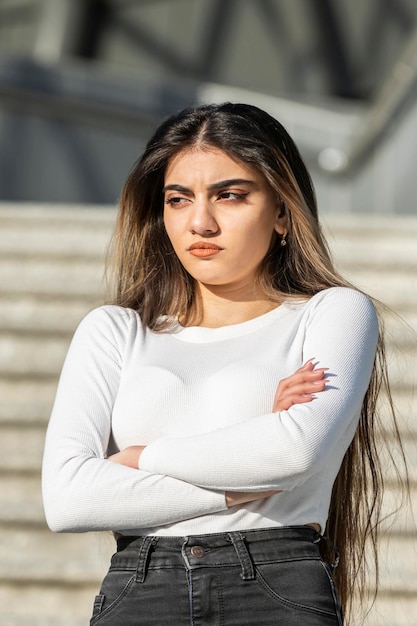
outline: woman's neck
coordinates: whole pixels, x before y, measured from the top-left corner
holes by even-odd
[[[276,308],[280,303],[277,297],[276,301],[269,299],[262,293],[256,293],[254,289],[247,293],[228,291],[216,290],[203,286],[199,286],[196,294],[195,305],[187,318],[179,321],[185,326],[199,326],[211,328],[216,328],[241,323],[260,316]]]

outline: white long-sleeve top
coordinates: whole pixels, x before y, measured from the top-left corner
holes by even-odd
[[[311,523],[325,527],[333,482],[356,429],[362,403],[374,361],[379,326],[372,303],[362,293],[346,288],[331,288],[305,301],[288,301],[268,313],[239,324],[217,328],[173,326],[165,332],[143,331],[137,312],[117,306],[99,307],[86,316],[76,331],[64,365],[47,434],[43,470],[43,493],[47,521],[53,531],[79,532],[94,530],[112,530],[126,534],[185,535]],[[271,412],[277,384],[312,357],[318,367],[328,367],[328,386],[311,401],[280,412]],[[273,489],[282,493],[228,510],[225,501],[225,490],[255,491]],[[140,459],[140,469],[133,469],[106,460],[107,455],[131,445],[147,445]]]

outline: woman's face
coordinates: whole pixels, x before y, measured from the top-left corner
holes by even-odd
[[[240,290],[253,290],[253,281],[259,267],[277,233],[283,234],[285,229],[284,218],[278,217],[280,211],[275,194],[261,173],[244,163],[234,160],[221,150],[214,148],[191,148],[178,153],[169,163],[165,174],[164,191],[164,221],[166,230],[176,254],[184,267],[192,277],[202,285]]]

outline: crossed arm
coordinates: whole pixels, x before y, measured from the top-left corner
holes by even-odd
[[[306,363],[293,374],[279,382],[273,402],[272,412],[288,410],[292,405],[311,402],[315,395],[325,389],[327,379],[325,378],[326,368],[318,368],[314,366],[314,359],[309,359]],[[140,458],[145,446],[137,445],[130,446],[119,452],[108,457],[109,461],[123,465],[135,469],[140,469]],[[247,492],[229,491],[226,492],[226,501],[228,508],[270,496],[279,492],[276,490],[270,490],[268,491]]]
[[[343,452],[355,423],[373,364],[378,328],[372,305],[360,294],[347,290],[326,294],[318,316],[312,316],[303,346],[305,355],[319,355],[320,363],[331,368],[333,385],[326,384],[326,369],[315,367],[312,360],[278,384],[271,412],[227,427],[193,437],[158,439],[145,448],[140,445],[127,448],[106,459],[112,425],[112,408],[118,392],[127,337],[136,332],[140,323],[133,311],[112,307],[95,310],[80,325],[66,359],[46,439],[43,472],[43,487],[45,510],[49,526],[57,532],[82,532],[92,530],[118,530],[157,527],[224,511],[230,507],[266,497],[280,490],[291,490],[328,462],[329,454],[336,449]]]

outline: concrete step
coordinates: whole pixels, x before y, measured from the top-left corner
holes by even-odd
[[[94,533],[87,535],[54,535],[46,529],[40,490],[40,470],[46,426],[55,394],[57,379],[71,336],[82,317],[92,308],[102,302],[105,285],[103,281],[104,257],[116,215],[114,208],[90,207],[18,206],[2,204],[0,208],[0,435],[2,443],[0,462],[0,526],[4,529],[0,536],[0,625],[8,626],[86,626],[99,582],[106,571],[114,543],[110,533]],[[417,626],[417,572],[415,519],[417,514],[417,435],[415,383],[417,379],[417,337],[392,316],[388,324],[389,361],[392,372],[395,399],[401,416],[400,425],[412,480],[411,508],[402,510],[392,522],[389,518],[382,526],[381,562],[381,597],[367,619],[358,621],[356,626]],[[386,216],[325,216],[325,229],[337,264],[353,283],[394,308],[413,329],[417,330],[416,247],[417,219]],[[388,468],[385,512],[395,507],[398,494],[395,474]]]
[[[0,493],[0,525],[4,528],[15,528],[24,526],[45,528],[46,524],[43,507],[41,493],[41,489],[40,470],[30,472],[18,475],[11,472],[0,474],[2,487]]]
[[[35,335],[39,334],[45,337],[49,335],[55,336],[60,335],[70,337],[81,320],[92,308],[84,299],[78,299],[47,301],[35,297],[23,296],[0,297],[0,332],[25,335]]]
[[[415,280],[415,269],[408,274],[399,269],[390,266],[373,269],[366,266],[360,270],[354,271],[347,268],[343,273],[346,278],[353,283],[355,287],[359,288],[373,298],[392,308],[396,312],[400,312],[404,310],[415,310],[417,303],[417,290],[412,288]]]
[[[45,436],[46,429],[35,426],[31,426],[23,428],[17,428],[12,425],[4,426],[0,429],[0,435],[2,443],[2,453],[0,457],[0,472],[6,473],[23,472],[26,474],[33,472],[36,476],[39,472],[41,467]]]
[[[414,344],[407,346],[403,346],[400,351],[395,352],[391,351],[387,355],[388,368],[391,386],[394,390],[399,389],[408,389],[410,396],[414,392],[417,379],[417,361],[415,356],[416,352],[416,348]]]
[[[64,338],[58,337],[46,341],[43,337],[29,337],[17,335],[4,334],[0,333],[0,375],[18,376],[49,377],[55,376],[60,372],[69,344],[69,338]]]
[[[31,375],[29,378],[21,377],[0,377],[0,425],[8,425],[16,427],[20,425],[41,425],[44,429],[50,414],[56,391],[58,374],[55,372],[52,377],[39,379]]]
[[[365,241],[354,236],[350,239],[334,234],[328,238],[331,251],[335,263],[343,274],[343,269],[361,271],[365,265],[374,269],[379,269],[392,266],[406,273],[413,271],[417,264],[417,253],[415,243],[416,235],[412,233],[405,233],[404,236],[391,239],[386,238],[384,239],[371,236]]]
[[[0,233],[0,259],[20,257],[26,260],[37,258],[63,258],[70,259],[75,258],[96,259],[103,259],[110,239],[110,230],[107,225],[103,228],[94,224],[80,225],[76,227],[71,225],[59,224],[52,228],[45,229],[28,224],[24,233],[22,233],[22,227],[3,227]]]
[[[391,216],[345,215],[324,215],[322,221],[324,234],[332,252],[333,258],[340,267],[355,267],[360,268],[365,265],[385,267],[391,265],[407,269],[417,266],[417,248],[415,244],[417,233],[417,218],[413,216],[400,216],[399,221],[393,220]]]
[[[402,536],[408,538],[413,546],[414,545],[417,528],[416,529],[417,511],[417,483],[411,484],[409,499],[404,499],[397,486],[392,484],[385,487],[383,506],[383,516],[387,516],[381,524],[381,532],[387,536]],[[417,561],[414,565],[415,571],[415,583],[417,586]]]
[[[6,582],[0,584],[0,623],[4,626],[87,626],[90,617],[92,612],[94,597],[98,591],[98,583],[89,584],[60,586],[31,583],[25,584],[18,584]]]
[[[78,585],[97,583],[104,574],[108,567],[108,560],[114,549],[114,541],[111,533],[58,534],[51,533],[47,528],[10,528],[0,536],[0,582],[6,581],[26,584],[31,583],[44,584],[48,583]]]
[[[11,295],[32,295],[42,296],[46,299],[69,298],[84,299],[87,303],[101,301],[104,290],[104,268],[103,263],[97,260],[70,260],[56,259],[52,262],[46,259],[27,261],[19,258],[9,260],[5,263],[0,263],[0,293]]]
[[[417,546],[415,540],[415,534],[410,535],[405,535],[381,536],[379,553],[380,559],[380,589],[391,594],[404,594],[417,596]]]
[[[402,457],[397,448],[389,446],[389,441],[388,439],[389,452],[392,456],[392,460],[389,456],[385,448],[382,455],[384,474],[384,478],[388,483],[395,484],[398,478],[397,471],[398,471],[402,477],[405,473],[403,467],[404,465]],[[414,432],[411,437],[402,437],[402,443],[407,464],[409,477],[410,481],[414,484],[417,484],[417,439]],[[394,470],[393,461],[396,465],[399,470]]]
[[[0,228],[23,228],[28,231],[31,227],[40,228],[47,231],[70,226],[80,230],[85,227],[112,229],[116,215],[116,207],[111,205],[47,204],[24,202],[0,202]]]
[[[407,234],[413,235],[417,235],[417,217],[410,215],[404,215],[353,213],[338,213],[329,213],[321,214],[320,219],[323,229],[342,239],[350,239],[354,238],[368,241],[370,237],[380,239],[394,239],[407,237]]]
[[[360,617],[352,622],[352,626],[417,626],[417,598],[414,593],[411,595],[406,593],[399,595],[386,593],[382,593],[368,615],[363,619]]]

